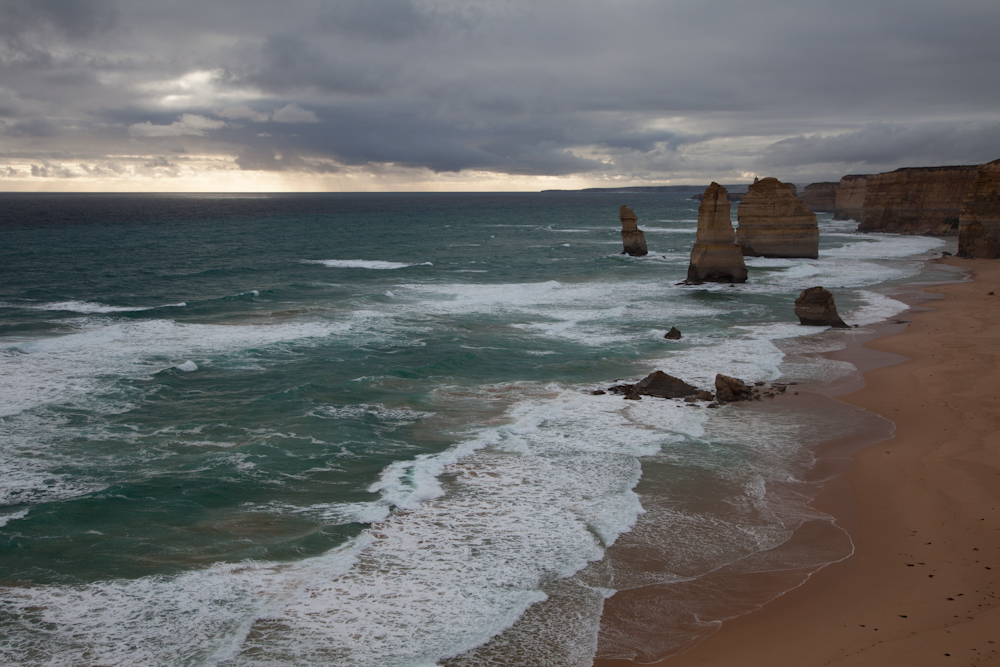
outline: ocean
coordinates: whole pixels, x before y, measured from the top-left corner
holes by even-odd
[[[820,259],[748,259],[748,283],[684,286],[698,206],[683,193],[358,194],[142,195],[0,194],[0,662],[13,665],[270,666],[590,665],[595,656],[645,658],[667,655],[714,630],[720,620],[768,596],[758,590],[793,587],[818,568],[851,555],[845,530],[807,503],[821,473],[815,447],[835,431],[848,435],[869,417],[778,408],[780,400],[709,410],[679,401],[591,394],[621,380],[634,381],[658,368],[708,390],[719,372],[751,382],[833,382],[856,369],[823,355],[907,308],[894,294],[901,286],[954,279],[926,260],[951,247],[943,239],[855,233],[856,223],[820,214]],[[800,327],[791,309],[798,292],[815,284],[831,289],[850,332]],[[622,255],[618,206],[634,208],[651,252],[641,259]],[[726,589],[704,588],[725,570]],[[677,341],[662,338],[672,325],[684,333]]]

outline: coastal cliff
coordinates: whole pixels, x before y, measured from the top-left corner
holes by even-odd
[[[648,253],[646,241],[643,232],[637,228],[637,217],[633,210],[628,207],[623,205],[620,209],[621,234],[623,242],[623,250],[622,254],[627,254],[631,256],[644,256]]]
[[[747,278],[747,270],[740,247],[737,243],[731,220],[731,205],[725,188],[714,182],[706,189],[699,207],[696,241],[692,251],[687,277],[688,282],[694,283],[709,282],[745,282]]]
[[[794,193],[794,188],[774,178],[769,177],[755,181],[750,187],[747,194],[739,205],[737,215],[739,223],[737,234],[739,243],[745,256],[817,258],[819,231],[816,217]]]
[[[868,177],[864,199],[864,207],[858,230],[864,232],[885,232],[909,234],[955,235],[958,230],[958,222],[962,204],[975,179],[978,166],[960,166],[905,168]]]
[[[867,180],[869,175],[854,174],[842,177],[836,190],[833,219],[838,220],[855,220],[860,221],[862,217]]]
[[[959,222],[959,240],[957,256],[967,258],[1000,258],[1000,159],[980,166],[977,171],[975,180],[962,205]]]
[[[834,182],[821,182],[809,184],[805,187],[803,193],[802,198],[808,209],[813,212],[830,212],[835,211],[836,203],[836,194],[840,183]]]

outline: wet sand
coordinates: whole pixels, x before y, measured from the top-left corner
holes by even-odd
[[[868,349],[905,356],[903,363],[865,370],[865,387],[839,399],[892,420],[896,425],[895,437],[855,453],[853,470],[828,485],[814,505],[835,516],[856,544],[854,556],[814,573],[804,584],[751,613],[723,622],[721,629],[692,650],[659,662],[670,667],[755,665],[808,667],[822,665],[864,666],[1000,664],[1000,609],[997,586],[1000,558],[1000,262],[949,259],[947,263],[971,270],[974,281],[929,288],[929,292],[945,296],[908,313],[906,329],[865,343]],[[868,354],[855,352],[863,370],[895,358]],[[621,667],[634,662],[598,659],[595,667]]]

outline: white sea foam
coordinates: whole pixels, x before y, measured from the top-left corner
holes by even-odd
[[[290,564],[254,563],[220,565],[179,575],[116,580],[72,587],[55,585],[1,590],[5,606],[17,620],[0,655],[22,665],[28,655],[43,663],[54,661],[116,665],[206,664],[259,665],[260,650],[272,664],[429,665],[480,645],[512,625],[529,607],[547,598],[542,588],[583,568],[633,524],[642,509],[633,490],[641,474],[638,457],[656,453],[672,437],[656,427],[691,433],[699,432],[702,418],[675,402],[650,400],[630,405],[615,397],[595,397],[553,387],[553,397],[521,401],[510,410],[508,425],[485,429],[447,452],[390,465],[372,488],[380,497],[372,503],[305,507],[298,511],[336,521],[378,521],[355,541],[321,556]],[[587,632],[594,634],[603,593],[599,591],[586,602],[594,607]],[[40,622],[53,629],[43,634],[36,631]],[[390,505],[404,510],[388,515]]]
[[[411,284],[399,286],[397,293],[417,300],[421,312],[504,317],[516,323],[509,326],[529,333],[567,340],[584,345],[597,346],[629,340],[629,334],[622,332],[620,325],[622,319],[662,305],[678,288],[669,283],[651,281],[566,283],[548,281],[539,283],[477,284],[458,283],[423,285]],[[720,312],[717,308],[679,300],[671,303],[669,312],[676,318],[709,317]]]
[[[311,416],[327,419],[346,420],[358,420],[370,415],[374,417],[384,424],[395,426],[400,426],[414,423],[424,418],[432,416],[432,413],[402,408],[389,408],[381,404],[361,404],[329,405],[322,405],[307,413]]]
[[[899,314],[909,308],[905,303],[882,294],[870,291],[862,290],[856,293],[862,297],[865,303],[861,306],[842,314],[842,318],[847,318],[851,324],[868,325],[880,322]]]
[[[743,328],[742,336],[733,335],[715,344],[709,344],[680,351],[673,351],[658,361],[657,368],[704,389],[714,390],[715,375],[720,373],[752,382],[774,380],[780,376],[779,367],[784,355],[771,341],[780,336],[779,329],[768,327],[757,329]]]
[[[940,238],[889,234],[867,234],[862,241],[846,244],[840,247],[827,250],[823,252],[824,258],[847,258],[855,260],[865,260],[896,259],[928,254],[944,245],[946,241]]]
[[[44,404],[70,401],[112,388],[119,378],[137,378],[155,372],[171,362],[190,356],[214,356],[279,343],[324,336],[350,328],[348,323],[298,321],[279,324],[231,325],[184,324],[167,320],[145,320],[118,322],[93,322],[77,333],[35,339],[0,347],[0,371],[9,389],[0,395],[0,417],[12,415]]]
[[[0,515],[0,528],[4,527],[11,521],[21,519],[27,516],[31,509],[24,509],[22,510],[13,512],[8,514]]]
[[[356,268],[376,270],[391,270],[405,268],[413,266],[433,266],[432,262],[414,263],[406,263],[376,260],[363,260],[359,259],[349,260],[332,260],[302,260],[303,263],[320,264],[330,268]]]
[[[186,307],[186,302],[173,303],[154,306],[130,307],[112,306],[100,303],[79,301],[66,301],[32,305],[24,305],[16,306],[32,310],[76,312],[86,314],[106,314],[147,311],[159,308],[165,308]]]
[[[175,366],[175,368],[184,372],[192,372],[198,370],[198,366],[192,361],[189,360]]]

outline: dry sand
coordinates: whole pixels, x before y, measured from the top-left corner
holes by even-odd
[[[1000,608],[997,587],[1000,563],[1000,261],[950,259],[947,263],[969,269],[975,281],[929,288],[945,298],[926,304],[927,310],[908,315],[913,322],[902,332],[865,343],[868,348],[905,355],[908,361],[865,372],[866,387],[841,399],[895,421],[896,437],[856,453],[855,467],[846,477],[855,501],[837,509],[854,538],[857,553],[846,561],[822,569],[805,584],[752,613],[723,623],[721,630],[690,652],[658,662],[669,667],[766,665],[772,667],[1000,664]],[[635,663],[597,660],[596,667],[617,667]]]

